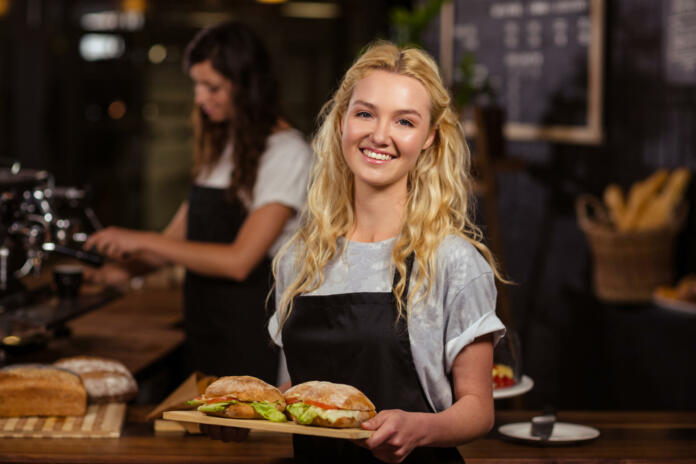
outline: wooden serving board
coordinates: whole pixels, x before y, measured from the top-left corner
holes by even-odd
[[[190,423],[229,426],[261,431],[308,435],[334,438],[353,439],[361,439],[370,437],[373,432],[356,428],[332,428],[301,425],[291,421],[280,423],[265,420],[224,418],[205,415],[204,413],[197,411],[167,411],[163,413],[163,419],[186,423]]]
[[[123,403],[89,405],[85,416],[35,417],[0,417],[0,438],[90,438],[119,437],[124,419],[127,406]]]

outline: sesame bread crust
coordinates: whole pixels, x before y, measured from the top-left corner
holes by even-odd
[[[275,387],[255,377],[249,376],[228,376],[220,378],[208,386],[204,394],[204,398],[214,398],[228,396],[232,396],[243,402],[250,402],[254,401],[263,402],[278,403],[282,406],[281,411],[285,408],[285,400],[281,392]]]
[[[331,406],[336,409],[352,410],[357,411],[375,411],[375,406],[362,392],[353,386],[323,381],[309,381],[292,387],[285,392],[285,399],[289,403],[308,400],[322,403]]]

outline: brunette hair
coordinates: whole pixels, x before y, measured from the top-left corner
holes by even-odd
[[[333,97],[325,105],[320,114],[320,125],[313,141],[313,148],[317,156],[310,181],[306,213],[301,228],[274,258],[274,272],[278,273],[278,267],[283,255],[293,250],[297,272],[281,295],[279,303],[280,328],[291,314],[293,297],[317,289],[323,281],[323,269],[339,252],[337,242],[340,237],[346,237],[354,223],[354,177],[342,155],[340,127],[354,89],[358,82],[371,72],[378,70],[414,78],[424,86],[430,97],[430,128],[436,132],[432,145],[422,152],[413,168],[408,174],[406,216],[392,253],[392,265],[401,275],[394,289],[399,317],[408,317],[413,304],[412,295],[419,295],[418,300],[429,293],[435,273],[435,259],[437,248],[447,235],[453,234],[461,236],[473,245],[489,263],[498,278],[505,281],[498,271],[493,255],[483,242],[482,232],[473,221],[473,190],[470,172],[471,158],[457,114],[453,110],[449,93],[443,84],[436,63],[426,52],[415,48],[400,48],[391,43],[380,41],[368,48],[348,70]],[[410,254],[415,254],[417,277],[408,295],[404,295],[406,278],[406,261]]]
[[[233,147],[233,167],[229,191],[230,198],[238,197],[250,199],[256,179],[260,158],[266,147],[266,141],[277,121],[279,113],[277,80],[272,70],[268,52],[261,40],[246,26],[239,22],[231,21],[203,29],[193,39],[186,48],[183,64],[184,71],[188,72],[193,65],[209,60],[214,70],[231,81],[233,86],[232,99],[233,114],[229,121],[218,123],[211,121],[200,108],[195,107],[192,114],[195,141],[193,170],[195,176],[211,167],[221,156],[227,143],[232,139]]]

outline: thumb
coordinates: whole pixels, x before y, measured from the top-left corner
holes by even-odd
[[[361,423],[361,427],[366,430],[375,430],[379,428],[386,420],[388,416],[384,410],[372,418],[368,420]]]

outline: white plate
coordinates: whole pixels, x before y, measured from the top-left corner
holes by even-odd
[[[599,430],[592,427],[577,424],[556,422],[553,431],[547,442],[551,444],[562,444],[578,442],[590,440],[597,438],[600,434]],[[516,439],[532,442],[541,442],[541,438],[531,435],[532,422],[521,422],[519,423],[512,423],[503,425],[498,428],[498,432],[505,436]]]
[[[523,375],[521,380],[516,384],[512,386],[503,388],[498,388],[493,390],[493,395],[494,399],[501,399],[508,398],[521,395],[529,391],[533,388],[534,384],[533,380],[529,376]]]
[[[692,314],[696,314],[696,304],[688,301],[680,300],[675,298],[671,298],[661,295],[657,293],[653,293],[653,299],[654,303],[663,308],[680,312]]]

